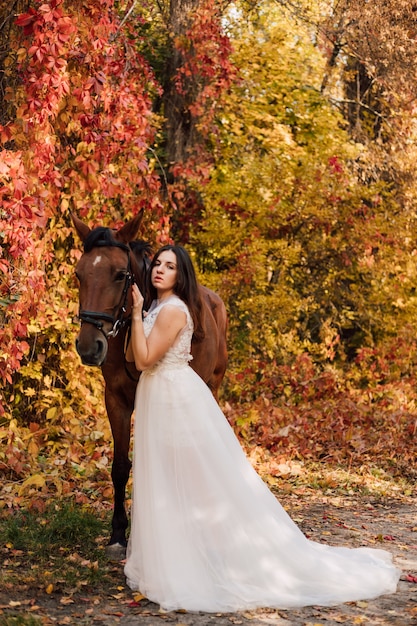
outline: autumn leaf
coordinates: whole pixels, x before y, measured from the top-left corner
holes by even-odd
[[[412,574],[407,574],[404,578],[407,582],[416,583],[417,583],[417,576],[411,575]]]
[[[34,474],[36,475],[31,476],[25,480],[22,484],[19,489],[19,496],[23,495],[28,488],[33,486],[41,488],[45,486],[46,480],[44,476],[39,474]]]

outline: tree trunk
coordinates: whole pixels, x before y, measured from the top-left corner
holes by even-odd
[[[166,158],[168,169],[175,163],[184,162],[189,155],[194,142],[195,128],[188,108],[194,98],[190,90],[194,90],[191,79],[186,81],[186,88],[180,93],[175,83],[178,71],[184,64],[184,55],[175,47],[175,40],[185,36],[191,25],[194,12],[201,0],[171,0],[170,4],[169,21],[170,44],[171,49],[167,57],[163,87],[162,106],[166,121],[165,125]]]
[[[15,19],[17,14],[27,11],[30,4],[29,0],[0,0],[0,124],[4,125],[9,121],[15,118],[13,108],[6,100],[6,95],[7,89],[15,90],[19,80],[16,71],[16,53],[18,48],[17,43],[21,31],[14,26]]]

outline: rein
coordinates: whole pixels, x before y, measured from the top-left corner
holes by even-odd
[[[131,270],[130,249],[126,244],[115,242],[110,245],[126,250],[128,257],[124,286],[119,304],[117,308],[119,312],[116,317],[103,312],[80,310],[78,317],[81,322],[89,323],[94,326],[103,333],[106,338],[112,337],[115,338],[121,329],[130,321],[130,317],[124,317],[127,310],[127,304],[129,289],[135,280]],[[110,322],[112,325],[112,329],[106,333],[103,328],[104,322]],[[108,243],[97,242],[95,247],[109,247]]]

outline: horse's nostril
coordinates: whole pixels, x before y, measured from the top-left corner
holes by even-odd
[[[99,339],[96,341],[97,349],[97,354],[102,354],[106,347],[107,342],[101,339]]]

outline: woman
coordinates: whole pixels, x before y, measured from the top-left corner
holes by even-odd
[[[400,573],[393,565],[391,554],[382,550],[363,548],[352,549],[327,546],[308,540],[287,514],[249,463],[234,433],[206,385],[189,366],[191,338],[195,327],[200,333],[197,283],[192,263],[183,247],[166,245],[155,255],[150,268],[151,291],[155,299],[142,322],[143,297],[137,286],[133,287],[132,341],[130,347],[137,369],[142,371],[137,391],[134,440],[132,524],[125,570],[128,585],[167,610],[185,609],[191,611],[224,612],[259,607],[289,608],[311,605],[328,605],[369,598],[395,591]]]

